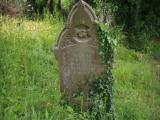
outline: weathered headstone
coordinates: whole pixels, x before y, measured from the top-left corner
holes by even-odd
[[[69,15],[67,23],[65,27],[61,33],[59,37],[59,39],[55,49],[55,55],[59,63],[60,68],[61,92],[69,96],[71,102],[75,102],[76,101],[74,98],[74,94],[78,92],[83,92],[84,94],[84,106],[87,106],[87,96],[89,88],[88,84],[92,78],[99,75],[103,71],[103,67],[100,63],[100,59],[98,51],[98,43],[97,26],[95,22],[96,18],[96,16],[94,12],[90,6],[85,2],[81,0],[76,4],[74,5]]]

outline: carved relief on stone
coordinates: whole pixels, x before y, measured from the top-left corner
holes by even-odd
[[[85,25],[81,24],[79,25],[74,28],[75,30],[75,38],[77,41],[78,42],[88,42],[88,38],[90,37],[89,32],[89,27]]]

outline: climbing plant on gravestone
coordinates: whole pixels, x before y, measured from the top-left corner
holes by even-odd
[[[114,57],[114,49],[117,43],[116,40],[116,36],[114,30],[115,29],[109,29],[109,25],[108,27],[107,24],[97,22],[97,23],[99,27],[98,35],[99,39],[99,54],[101,57],[101,61],[102,63],[105,67],[105,69],[103,73],[100,77],[96,78],[97,80],[93,83],[91,84],[92,88],[90,92],[90,104],[91,102],[90,111],[95,115],[95,119],[98,120],[104,119],[107,120],[109,119],[114,120],[115,118],[113,104],[113,86],[114,82],[112,74],[112,70]],[[106,13],[107,15],[108,10],[102,2],[101,4],[102,6],[101,10],[105,16]]]
[[[91,105],[90,107],[90,111],[94,113],[96,118],[97,119],[101,120],[102,119],[110,119],[114,120],[115,118],[114,114],[113,101],[113,86],[114,82],[112,74],[112,70],[114,57],[114,50],[117,43],[116,40],[115,34],[111,29],[110,31],[109,27],[102,23],[98,23],[99,27],[98,35],[99,37],[99,53],[101,57],[101,61],[102,63],[105,67],[105,69],[103,73],[100,77],[96,78],[97,80],[93,83],[91,85],[92,87],[90,93],[90,101]]]

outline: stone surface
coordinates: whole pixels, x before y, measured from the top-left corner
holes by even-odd
[[[91,7],[85,2],[81,0],[76,4],[74,5],[69,15],[67,23],[65,27],[61,33],[58,40],[57,44],[55,48],[55,55],[59,63],[60,71],[60,79],[61,83],[60,84],[61,92],[68,95],[71,101],[75,101],[73,96],[78,92],[83,92],[85,97],[84,98],[85,103],[87,103],[87,95],[89,88],[88,83],[96,76],[100,75],[103,69],[102,65],[100,63],[100,58],[98,52],[98,45],[97,26],[95,20],[97,19],[95,14]]]

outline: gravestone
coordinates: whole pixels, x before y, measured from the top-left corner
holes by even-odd
[[[57,44],[55,48],[55,56],[59,63],[60,73],[60,85],[61,91],[62,93],[67,95],[72,103],[76,102],[74,95],[77,93],[83,92],[84,94],[84,104],[85,108],[88,105],[87,100],[88,93],[89,89],[89,83],[92,82],[93,78],[97,77],[98,76],[102,73],[103,69],[102,65],[100,63],[100,59],[98,51],[98,40],[98,32],[97,34],[98,27],[95,21],[97,18],[92,8],[85,2],[81,0],[76,4],[74,5],[69,15],[67,23],[65,27],[61,33],[58,40]]]

